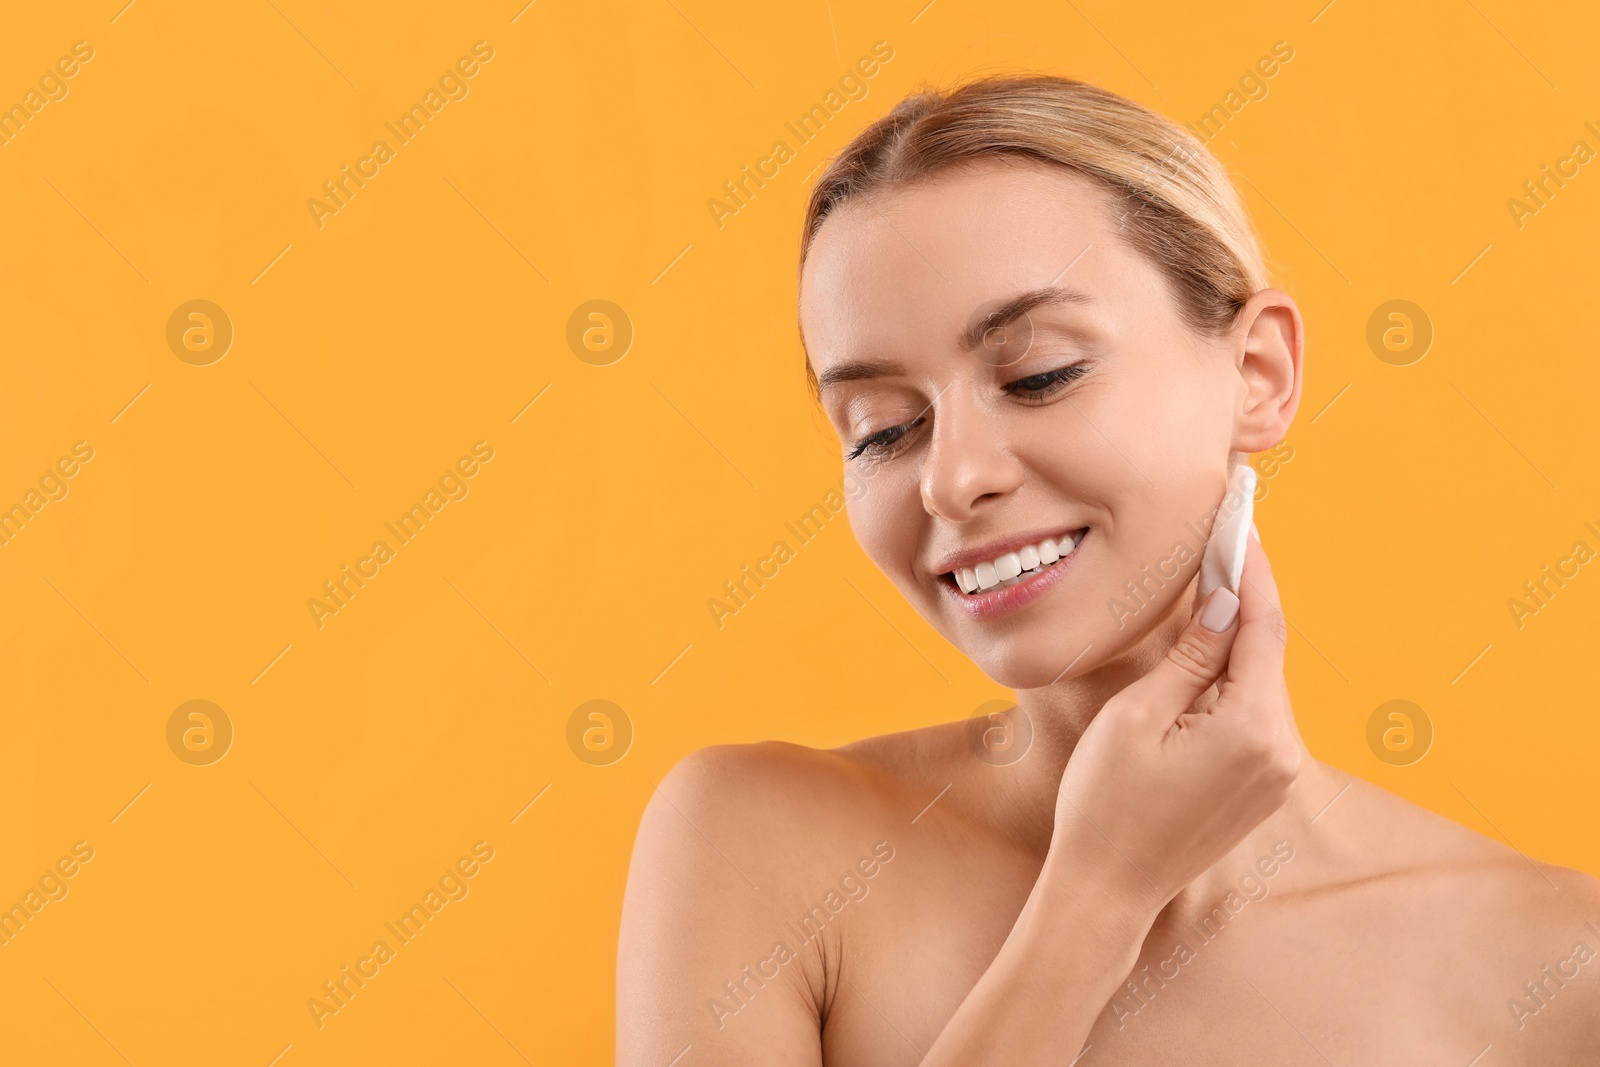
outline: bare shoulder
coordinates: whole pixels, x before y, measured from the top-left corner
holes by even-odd
[[[821,1062],[820,1034],[839,980],[838,960],[866,893],[884,882],[883,870],[895,862],[919,774],[930,773],[922,763],[940,750],[940,726],[824,750],[784,742],[720,745],[695,751],[678,762],[652,792],[637,833],[625,891],[618,949],[618,1036],[619,1064],[665,1064],[691,1043],[701,1063],[761,1063],[814,1067]]]
[[[755,881],[778,885],[872,842],[873,830],[901,821],[907,805],[925,797],[929,783],[948,780],[947,769],[959,764],[964,735],[956,722],[868,738],[829,750],[780,741],[710,746],[691,753],[674,766],[653,794],[641,834],[650,823],[673,822],[680,834],[686,831],[713,840],[732,865],[740,865]]]
[[[1325,871],[1340,871],[1313,892],[1357,927],[1388,938],[1412,941],[1415,960],[1448,960],[1466,1004],[1497,1018],[1508,1043],[1532,1055],[1570,1058],[1581,1053],[1600,1063],[1600,881],[1583,872],[1535,859],[1500,839],[1477,832],[1369,783],[1353,780],[1348,794],[1319,818],[1312,852],[1326,850]]]

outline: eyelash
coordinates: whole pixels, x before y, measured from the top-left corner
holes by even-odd
[[[1053,395],[1066,385],[1080,378],[1087,370],[1083,362],[1021,378],[1002,387],[1003,391],[1028,403],[1038,403]],[[852,461],[870,452],[878,454],[890,448],[898,440],[925,421],[920,416],[911,422],[887,428],[867,436],[857,442],[846,457]]]

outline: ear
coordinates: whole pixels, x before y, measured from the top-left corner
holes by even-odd
[[[1302,386],[1303,319],[1292,297],[1277,288],[1259,291],[1241,308],[1236,319],[1234,352],[1238,371],[1246,390],[1236,420],[1231,449],[1252,454],[1269,449],[1284,438],[1297,410]]]

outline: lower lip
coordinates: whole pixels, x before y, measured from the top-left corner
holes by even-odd
[[[939,583],[946,594],[957,601],[962,609],[974,618],[984,620],[992,619],[1016,612],[1040,597],[1050,588],[1064,578],[1081,551],[1090,531],[1085,530],[1078,543],[1070,554],[1027,580],[1008,587],[974,595],[968,595],[961,592],[951,579],[940,578]]]

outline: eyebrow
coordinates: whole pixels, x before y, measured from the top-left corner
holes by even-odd
[[[1090,295],[1081,291],[1053,285],[1027,291],[1011,297],[989,314],[976,320],[958,334],[957,343],[961,350],[969,351],[980,346],[989,331],[1005,326],[1037,307],[1060,305],[1085,305],[1094,301]],[[867,380],[904,373],[902,365],[893,361],[861,360],[844,363],[825,372],[818,379],[819,391],[847,382]]]
[[[964,352],[980,346],[988,332],[1007,325],[1036,307],[1068,304],[1081,305],[1092,303],[1093,297],[1081,291],[1053,285],[1024,292],[1009,299],[987,315],[974,321],[958,336],[958,343]]]

